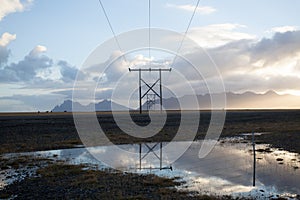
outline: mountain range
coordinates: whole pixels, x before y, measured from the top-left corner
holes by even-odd
[[[295,96],[287,94],[280,95],[273,91],[268,91],[267,93],[261,94],[250,92],[240,93],[242,94],[237,93],[227,92],[226,95],[226,109],[293,109],[300,108],[300,96]],[[197,95],[198,104],[199,106],[198,108],[192,103],[194,98],[193,96],[187,95],[177,98],[172,97],[170,98],[163,99],[163,105],[165,109],[170,110],[176,110],[180,109],[179,102],[181,102],[181,107],[188,110],[197,109],[210,109],[211,105],[211,96],[216,97],[217,100],[222,94],[206,94],[204,95]],[[76,111],[94,111],[94,107],[96,111],[111,111],[112,107],[116,110],[120,111],[129,109],[128,107],[121,105],[110,100],[104,100],[99,102],[95,104],[91,103],[87,105],[81,105],[80,103],[74,102],[76,110],[72,109],[72,100],[66,100],[60,105],[55,106],[52,110],[53,112]],[[155,108],[159,110],[159,102],[160,101],[156,100]],[[146,103],[143,104],[143,109],[146,109]]]
[[[70,112],[75,111],[80,112],[95,111],[93,110],[100,111],[111,111],[113,106],[114,110],[117,110],[121,111],[124,110],[128,110],[128,108],[119,104],[113,102],[109,100],[104,100],[100,102],[95,104],[91,103],[85,106],[77,102],[74,102],[74,108],[76,108],[74,111],[72,107],[73,102],[70,100],[66,100],[60,105],[55,106],[52,110],[54,112]]]

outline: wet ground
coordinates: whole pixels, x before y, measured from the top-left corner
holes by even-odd
[[[162,149],[160,149],[160,144],[154,143],[125,145],[113,146],[105,146],[89,148],[81,148],[21,153],[5,154],[1,159],[11,160],[29,158],[36,158],[30,163],[39,163],[39,167],[33,166],[29,169],[27,165],[17,170],[12,167],[2,171],[0,188],[12,183],[14,181],[21,180],[27,176],[34,176],[37,170],[50,163],[62,163],[82,166],[86,166],[86,169],[101,171],[110,169],[113,167],[131,174],[139,174],[146,175],[153,174],[159,177],[178,181],[170,185],[176,186],[182,194],[189,192],[192,194],[204,194],[212,196],[222,196],[229,195],[233,198],[251,198],[260,199],[279,198],[277,197],[294,199],[298,198],[300,193],[300,155],[297,153],[293,153],[269,147],[269,145],[256,145],[256,150],[255,187],[253,187],[253,156],[252,145],[244,140],[243,137],[222,139],[207,156],[203,158],[199,158],[199,151],[203,141],[191,142],[176,142],[173,146],[167,143],[162,143]],[[189,147],[178,160],[178,155],[173,152],[184,150],[188,144]],[[141,146],[141,154],[138,153]],[[156,155],[162,155],[161,159]]]
[[[97,179],[87,183],[94,189],[81,197],[90,197],[92,192],[104,198],[109,198],[109,196],[101,196],[109,193],[103,191],[103,188],[95,188],[95,184],[105,186],[100,177],[114,180],[106,186],[116,193],[109,194],[117,198],[150,198],[151,194],[157,197],[174,197],[197,199],[204,198],[203,194],[213,195],[206,198],[211,199],[229,199],[237,197],[258,198],[276,198],[280,196],[298,198],[299,190],[300,116],[300,110],[269,110],[265,111],[233,111],[227,112],[226,122],[221,136],[222,140],[207,157],[199,160],[198,153],[201,146],[195,141],[180,159],[172,158],[172,149],[166,149],[163,153],[163,159],[162,168],[169,168],[165,170],[157,170],[153,168],[161,167],[156,156],[151,151],[148,156],[151,162],[147,162],[146,158],[139,164],[139,156],[134,153],[134,158],[123,160],[111,154],[108,158],[117,160],[118,168],[128,170],[126,174],[107,171],[107,166],[94,159],[86,149],[79,148],[82,144],[75,128],[72,115],[68,113],[47,113],[0,114],[0,146],[1,160],[0,187],[6,187],[0,191],[0,199],[15,196],[20,199],[29,198],[36,194],[36,200],[45,191],[44,196],[58,198],[58,192],[75,195],[68,198],[73,198],[82,193],[83,188],[69,179],[69,172],[73,173],[75,182],[90,179],[89,173],[95,173],[88,170],[102,169],[94,174]],[[162,131],[153,137],[145,139],[138,139],[127,135],[117,128],[113,119],[111,113],[97,113],[98,120],[109,139],[116,144],[128,144],[120,146],[123,150],[138,152],[139,147],[138,143],[146,142],[151,149],[155,143],[162,141],[164,147],[176,134],[180,121],[180,114],[175,111],[168,113],[167,122]],[[209,124],[210,112],[206,111],[201,114],[196,140],[203,139]],[[264,134],[256,134],[256,187],[252,188],[253,162],[253,154],[250,135],[252,131]],[[168,183],[162,191],[155,185],[148,192],[142,189],[149,186],[153,176],[157,178],[157,182],[161,184],[160,178],[151,174],[170,178]],[[58,172],[57,180],[45,172],[60,170],[54,167],[58,164],[72,164],[64,169],[65,173]],[[133,119],[140,125],[149,123],[148,115],[132,114]],[[118,183],[119,179],[123,179],[125,184],[131,185],[133,193],[127,194]],[[93,150],[99,153],[110,148],[101,146]],[[61,190],[48,180],[60,183]],[[143,146],[142,151],[143,155],[149,147]],[[179,142],[175,147],[180,148],[184,144]],[[138,178],[140,173],[146,175],[142,179]],[[14,154],[17,152],[30,152],[28,153]],[[237,141],[241,136],[244,141]],[[139,190],[144,192],[138,193],[133,192]],[[179,188],[181,192],[177,191],[174,187]],[[139,170],[139,166],[146,169]],[[140,184],[144,181],[149,184]],[[153,150],[159,148],[159,144]]]

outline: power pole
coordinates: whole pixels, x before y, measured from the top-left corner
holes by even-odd
[[[254,136],[255,138],[254,131],[252,131],[252,139],[253,153],[253,187],[255,187],[256,183],[255,185],[256,170],[256,156],[255,145],[255,141]]]

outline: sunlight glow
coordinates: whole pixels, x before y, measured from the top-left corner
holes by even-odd
[[[281,60],[275,63],[272,63],[266,66],[262,67],[263,65],[261,60],[253,64],[255,67],[259,66],[259,68],[256,68],[254,72],[255,74],[260,76],[266,79],[270,79],[270,76],[290,76],[294,77],[295,76],[299,77],[299,75],[296,75],[295,71],[295,67],[297,64],[297,59],[293,58],[286,58],[288,59]]]
[[[300,90],[285,90],[281,91],[276,92],[281,95],[287,94],[296,96],[300,96]]]

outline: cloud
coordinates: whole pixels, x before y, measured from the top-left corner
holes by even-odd
[[[89,76],[93,76],[94,80],[97,81],[100,77],[102,82],[108,82],[110,83],[115,81],[119,79],[124,73],[128,72],[128,68],[130,64],[127,59],[126,62],[122,56],[123,53],[119,51],[113,51],[115,52],[111,52],[110,56],[105,62],[96,64],[92,66],[90,66],[86,71],[91,75]]]
[[[38,56],[42,53],[46,52],[47,50],[47,48],[46,47],[41,45],[37,45],[34,49],[33,48],[29,54],[29,56],[33,57]]]
[[[164,79],[164,83],[170,90],[182,90],[178,93],[184,95],[186,90],[182,88],[183,84],[179,81],[180,77],[176,75],[175,70],[185,76],[197,90],[198,93],[208,93],[206,83],[209,83],[214,88],[214,84],[216,78],[211,69],[214,65],[208,57],[206,53],[210,55],[222,75],[227,90],[235,92],[241,92],[249,90],[253,91],[262,92],[271,89],[279,92],[290,89],[296,90],[300,88],[297,83],[300,77],[298,71],[300,60],[300,48],[298,44],[300,43],[299,31],[280,33],[275,33],[272,38],[265,38],[258,40],[256,36],[237,31],[238,28],[245,28],[245,26],[237,24],[219,24],[205,27],[195,28],[204,35],[210,31],[217,37],[212,39],[211,43],[204,49],[207,51],[198,51],[196,55],[192,50],[184,51],[182,56],[192,62],[201,73],[205,75],[205,79],[198,74],[189,63],[179,58],[176,61],[172,66],[174,70],[170,73],[165,75],[169,77]],[[127,68],[129,64],[120,59],[105,71],[106,81],[101,83],[99,88],[113,88],[115,91],[114,83],[119,80],[123,74],[125,79],[119,82],[123,83],[118,91],[120,96],[134,90],[138,87],[137,74],[134,73],[128,74]],[[149,59],[140,54],[133,57],[127,56],[127,62],[134,63],[140,67],[146,67]],[[161,65],[166,67],[172,58],[165,58],[165,60],[161,60]],[[120,54],[114,53],[107,61],[108,64]],[[148,74],[144,73],[142,78],[147,78]],[[101,71],[101,66],[97,64],[97,69]],[[284,80],[287,84],[280,84]],[[99,93],[99,97],[104,94]],[[153,78],[156,75],[152,73]]]
[[[191,28],[187,35],[192,39],[197,42],[200,46],[206,48],[210,48],[214,47],[221,46],[234,41],[245,40],[252,40],[256,38],[256,37],[257,36],[246,33],[239,31],[239,29],[244,29],[247,27],[246,26],[238,24],[233,24],[228,23],[224,24],[215,24],[201,27]]]
[[[21,111],[35,111],[42,110],[40,111],[47,110],[52,110],[54,106],[59,104],[63,101],[64,97],[63,95],[57,94],[34,94],[34,91],[33,94],[23,95],[14,95],[10,96],[0,97],[0,111],[4,112]]]
[[[286,32],[299,30],[300,29],[296,26],[282,26],[278,27],[274,27],[269,31],[266,32],[277,33],[284,33]]]
[[[294,69],[295,69],[297,73],[299,73],[300,76],[300,59],[298,59]]]
[[[22,3],[20,0],[1,0],[0,13],[0,21],[6,16],[9,14],[17,12],[21,12],[25,10],[27,8],[32,4],[33,0],[28,0]]]
[[[37,46],[22,60],[16,63],[12,63],[3,67],[0,72],[0,81],[3,82],[33,82],[36,77],[38,70],[50,68],[54,62],[48,57],[40,54],[45,51],[45,47],[41,46]]]
[[[6,32],[4,33],[3,33],[0,39],[0,46],[4,47],[6,46],[12,41],[16,39],[16,34],[11,34],[7,32]]]
[[[271,89],[279,92],[292,91],[300,91],[300,74],[300,46],[300,31],[289,31],[281,33],[277,32],[270,38],[264,38],[259,40],[254,36],[236,30],[246,27],[236,24],[220,24],[195,28],[200,33],[204,35],[209,32],[215,36],[206,47],[206,51],[194,53],[193,50],[186,51],[182,56],[195,63],[195,67],[208,76],[204,79],[198,76],[188,62],[178,58],[173,66],[172,72],[163,74],[163,85],[167,87],[164,91],[174,91],[181,95],[185,95],[187,90],[177,73],[184,74],[199,94],[208,93],[206,83],[214,87],[216,77],[210,74],[212,64],[206,55],[207,51],[220,70],[227,91],[238,92],[250,91],[259,92],[264,92]],[[47,105],[37,104],[42,107],[33,107],[30,101],[35,102],[49,95],[55,95],[50,97],[60,102],[64,99],[72,97],[72,87],[77,74],[83,83],[81,97],[88,104],[92,100],[87,98],[92,92],[96,100],[109,99],[114,95],[113,100],[121,100],[116,102],[127,104],[129,102],[121,102],[128,94],[134,102],[138,96],[138,73],[128,73],[128,66],[137,68],[148,67],[149,58],[143,55],[134,54],[126,56],[126,62],[122,57],[122,52],[116,51],[111,53],[104,62],[92,66],[84,73],[66,61],[57,62],[45,55],[46,47],[38,45],[25,56],[21,61],[6,65],[5,61],[9,55],[9,50],[5,47],[0,46],[0,60],[3,64],[0,68],[0,82],[5,83],[18,84],[27,90],[35,93],[25,97],[16,95],[10,98],[0,99],[1,102],[12,100],[19,109],[26,104],[32,109],[51,109],[54,105],[47,101]],[[158,61],[152,61],[153,66],[168,67],[173,57],[167,56]],[[143,78],[150,83],[155,82],[157,73],[143,73]],[[98,88],[90,88],[86,87],[90,82],[85,81],[92,81]],[[48,79],[52,75],[54,68],[57,72],[55,79]],[[41,72],[49,72],[48,76],[40,76]],[[97,82],[100,75],[105,78]],[[111,64],[102,74],[104,68]],[[163,96],[169,95],[165,92]]]
[[[253,73],[244,73],[242,74],[237,74],[230,76],[225,76],[224,79],[225,84],[227,89],[227,91],[240,92],[250,91],[259,92],[265,92],[271,90],[273,90],[279,92],[285,92],[289,90],[295,90],[300,91],[300,87],[299,84],[297,84],[300,80],[300,78],[296,76],[285,76],[278,74],[269,76],[268,78],[260,77]]]
[[[71,65],[65,61],[58,61],[57,63],[51,58],[43,54],[48,50],[45,46],[37,45],[24,58],[24,59],[19,61],[19,62],[7,64],[7,62],[10,52],[6,47],[0,47],[0,63],[2,67],[0,70],[0,82],[5,83],[14,83],[23,84],[27,86],[36,87],[46,87],[48,88],[51,83],[56,86],[60,83],[72,83],[76,78],[77,72],[79,75],[81,81],[86,75],[79,71],[76,67]]]
[[[109,65],[106,71],[105,72],[106,77],[110,82],[113,81],[117,80],[118,78],[128,71],[129,63],[125,61],[121,55],[122,55],[122,52],[118,51],[115,51],[114,53],[113,51],[108,61],[107,62]]]
[[[68,95],[58,92],[60,91],[71,90],[77,74],[79,73],[81,80],[87,76],[81,72],[74,66],[65,61],[55,61],[46,55],[47,48],[41,45],[37,45],[21,60],[17,62],[7,63],[10,55],[10,50],[5,46],[0,46],[0,84],[5,86],[5,90],[9,90],[12,96],[0,96],[0,111],[25,111],[48,110],[52,109],[57,104],[62,102]]]
[[[300,39],[300,31],[290,31],[282,33],[277,32],[272,38],[264,38],[260,41],[251,47],[251,58],[252,62],[256,62],[260,60],[264,62],[265,64],[263,65],[270,65],[280,61],[281,60],[287,57],[293,57],[297,56],[300,52],[300,45],[299,47]]]
[[[76,80],[76,76],[78,75],[78,80],[83,80],[85,76],[85,74],[79,70],[74,66],[71,66],[68,62],[64,61],[59,61],[58,64],[59,67],[60,65],[60,72],[62,76],[61,80],[64,82],[74,82],[72,81]]]
[[[300,60],[300,46],[298,45],[300,42],[300,31],[289,31],[291,32],[275,33],[272,38],[264,38],[260,40],[253,39],[247,40],[243,39],[227,43],[222,46],[218,46],[207,50],[209,54],[217,65],[222,75],[227,90],[238,92],[250,90],[258,92],[263,92],[272,89],[276,91],[300,90],[300,78],[298,69]],[[186,57],[195,61],[201,70],[207,70],[207,63],[203,62],[203,57],[206,55],[196,55],[192,53],[186,56]],[[212,82],[213,77],[205,81]]]
[[[227,37],[227,29],[229,35],[230,31],[236,27],[240,27],[240,25],[227,24],[220,26],[209,26],[209,28],[214,27],[218,27],[219,32],[211,32],[221,38],[213,38],[206,47],[203,52],[183,51],[182,56],[194,64],[197,69],[202,73],[206,75],[204,80],[196,74],[190,64],[181,59],[177,59],[173,66],[177,70],[181,73],[187,75],[188,80],[197,87],[197,93],[207,93],[206,82],[214,88],[215,77],[211,70],[213,66],[206,53],[208,53],[218,68],[222,76],[227,91],[240,92],[249,91],[260,92],[264,92],[271,89],[279,92],[283,92],[291,90],[300,91],[300,77],[299,73],[300,69],[299,65],[300,61],[300,31],[290,31],[282,33],[276,33],[270,38],[263,38],[259,40],[254,36],[248,37],[248,35],[235,38]],[[180,87],[180,85],[169,81],[167,87]],[[175,76],[172,70],[170,77]],[[226,34],[220,34],[225,30]],[[200,27],[196,29],[201,29],[204,27]]]
[[[169,3],[165,5],[168,6],[166,7],[178,9],[186,11],[193,12],[195,9],[195,5],[188,4],[182,5],[180,5],[170,4]],[[212,7],[208,6],[198,6],[196,12],[197,10],[197,13],[204,15],[212,14],[212,13],[216,12],[216,9]]]
[[[113,100],[126,100],[128,95],[129,95],[138,88],[138,73],[134,72],[129,73],[128,67],[135,68],[149,68],[149,58],[141,54],[126,55],[126,60],[122,58],[123,53],[119,51],[114,51],[108,56],[106,60],[98,61],[101,63],[93,64],[84,68],[84,73],[89,75],[89,80],[85,80],[81,82],[77,80],[76,87],[76,100],[83,103],[94,101],[94,97],[99,100],[102,99],[111,99],[113,94],[114,94]],[[156,80],[158,73],[156,72],[143,73],[143,80],[149,81],[151,82]],[[152,61],[151,66],[156,68],[159,67],[167,67],[163,64],[164,60],[159,61]],[[59,93],[71,95],[66,91],[64,91]],[[152,78],[150,81],[151,76],[152,74]]]
[[[2,97],[0,97],[0,111],[3,112],[13,112],[28,111],[32,111],[34,110],[31,106],[24,104],[24,102],[14,99],[9,98],[5,99],[2,99]]]
[[[258,41],[255,37],[252,39],[241,39],[228,42],[223,45],[207,49],[207,51],[222,72],[222,75],[243,73],[256,73],[257,76],[264,75],[262,72],[270,75],[275,74],[286,75],[290,75],[294,73],[294,69],[300,58],[300,46],[298,45],[300,42],[300,31],[291,31],[293,32],[275,33],[272,38],[263,38]],[[186,55],[189,59],[199,60],[199,66],[205,66],[206,63],[201,62],[203,55],[195,55],[192,53]]]
[[[1,67],[5,64],[7,63],[10,53],[10,49],[9,51],[6,47],[0,46],[0,70],[1,72]]]
[[[10,51],[11,50],[7,49],[7,45],[12,41],[16,39],[16,34],[11,34],[7,32],[5,32],[5,34],[4,32],[0,38],[0,68],[5,64],[7,63],[10,53]]]
[[[95,98],[96,102],[97,102],[103,99],[111,99],[113,91],[113,89],[109,88],[99,88],[95,90]],[[63,95],[65,99],[72,99],[73,91],[72,89],[64,89],[66,90],[56,91],[52,93],[55,94]],[[82,98],[86,97],[90,95],[90,91],[86,90],[82,90],[80,93],[81,96],[82,94]],[[91,103],[91,101],[87,102],[90,103]]]

